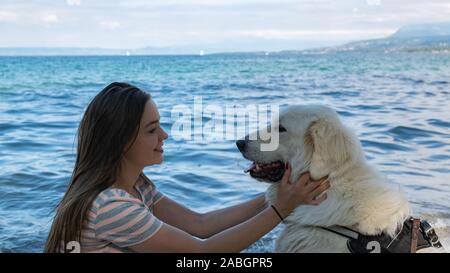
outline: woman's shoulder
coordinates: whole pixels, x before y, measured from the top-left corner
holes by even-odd
[[[140,176],[139,184],[138,182],[137,187],[142,195],[145,201],[146,205],[150,208],[152,208],[154,204],[155,204],[165,196],[158,190],[158,189],[155,185],[146,175],[142,173]]]
[[[137,201],[134,197],[129,194],[124,190],[118,188],[108,187],[99,193],[96,197],[93,202],[93,208],[97,210],[103,207],[110,205],[111,203],[118,202],[129,202],[136,203]]]
[[[156,199],[160,199],[162,195],[156,188],[153,182],[147,177],[143,174],[141,174],[136,186],[144,199],[145,200],[140,200],[130,194],[126,191],[122,189],[111,187],[109,187],[100,192],[95,198],[92,204],[92,211],[95,213],[103,208],[108,207],[112,205],[117,205],[117,203],[122,203],[127,202],[139,205],[143,203],[148,205],[154,203]]]

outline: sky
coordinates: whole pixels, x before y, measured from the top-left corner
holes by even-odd
[[[450,20],[450,0],[269,0],[94,0],[0,0],[0,47],[97,47],[119,49],[133,49],[145,47],[178,47],[201,46],[218,50],[267,50],[300,49],[341,44],[350,41],[385,37],[393,33],[403,25]]]

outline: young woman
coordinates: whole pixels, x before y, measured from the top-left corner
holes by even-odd
[[[238,205],[202,214],[192,211],[159,192],[153,183],[143,173],[144,166],[163,163],[163,141],[169,136],[160,126],[157,106],[146,92],[126,83],[112,83],[102,90],[90,103],[79,126],[77,154],[75,166],[68,189],[58,207],[45,247],[45,252],[64,252],[68,244],[73,241],[81,243],[81,252],[238,252],[245,249],[272,229],[297,206],[303,204],[316,205],[321,203],[327,196],[316,198],[330,186],[326,180],[311,181],[308,174],[303,174],[295,184],[288,181],[291,170],[289,165],[279,186],[277,200],[272,207],[266,204],[264,195]]]

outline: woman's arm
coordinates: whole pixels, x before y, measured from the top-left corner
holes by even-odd
[[[261,212],[240,224],[236,225],[216,234],[209,238],[203,240],[193,236],[173,226],[163,223],[160,229],[152,236],[143,242],[129,247],[138,252],[239,252],[246,248],[272,229],[280,222],[280,219],[275,211],[271,207],[267,207]],[[326,195],[316,198],[329,188],[329,182],[323,181],[320,183],[310,183],[309,174],[302,175],[296,183],[290,183],[288,180],[291,170],[289,166],[279,185],[275,205],[278,209],[282,217],[286,217],[294,208],[301,204],[317,205],[326,199]]]
[[[249,246],[276,226],[281,221],[272,208],[268,207],[258,214],[250,219],[238,225],[223,231],[207,239],[203,240],[193,236],[175,227],[163,223],[161,228],[151,237],[142,243],[129,247],[138,252],[166,252],[170,253],[177,252],[185,253],[196,252],[239,252]]]
[[[263,210],[266,206],[264,194],[262,194],[253,199],[240,204],[217,210],[202,214],[193,211],[174,201],[166,196],[157,203],[154,208],[154,215],[165,223],[180,229],[192,235],[203,239],[211,236],[230,227],[234,226],[254,216]]]
[[[203,238],[202,234],[203,216],[202,214],[191,210],[188,208],[178,203],[166,196],[164,196],[161,200],[154,205],[153,214],[159,219],[163,222],[171,226],[175,227],[196,237]]]
[[[201,230],[202,238],[208,238],[230,227],[234,226],[243,222],[247,220],[256,215],[265,209],[267,205],[264,192],[255,198],[239,204],[214,211],[208,212],[202,215],[203,220],[202,221],[203,225]]]

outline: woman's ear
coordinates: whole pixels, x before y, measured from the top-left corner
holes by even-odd
[[[318,163],[324,167],[340,166],[350,159],[351,159],[352,145],[351,137],[344,126],[338,121],[340,123],[334,123],[331,121],[324,119],[320,119],[310,124],[307,134],[309,136],[310,140],[313,144],[314,148],[313,155],[312,164]]]

